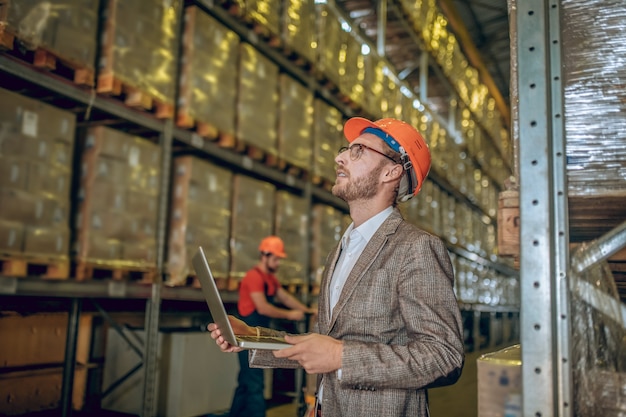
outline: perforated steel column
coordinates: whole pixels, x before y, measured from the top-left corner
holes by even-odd
[[[569,300],[567,271],[569,262],[566,173],[561,74],[560,10],[558,1],[525,0],[516,2],[517,51],[519,102],[520,211],[521,215],[521,331],[523,386],[523,415],[532,417],[571,416],[571,385]]]

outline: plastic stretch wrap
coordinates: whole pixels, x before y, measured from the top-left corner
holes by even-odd
[[[570,195],[594,195],[626,193],[626,91],[624,84],[626,77],[626,4],[621,0],[600,1],[594,0],[567,0],[562,2],[562,28],[565,107],[565,116],[567,167]]]
[[[606,261],[594,263],[581,273],[573,274],[572,279],[573,296],[571,305],[572,313],[572,345],[574,381],[575,415],[589,417],[613,417],[626,415],[626,333],[623,316],[620,310],[621,305],[613,277]],[[586,250],[586,245],[581,245],[577,250],[582,251]],[[574,264],[572,270],[578,270]],[[615,303],[607,302],[611,298]],[[576,253],[571,258],[576,259]],[[600,293],[603,298],[599,298]],[[601,311],[596,307],[601,307]]]
[[[277,273],[278,278],[282,284],[303,284],[307,282],[308,278],[308,272],[305,267],[308,260],[308,249],[309,243],[307,233],[310,219],[308,213],[309,209],[307,200],[286,191],[281,190],[276,192],[276,210],[275,233],[284,241],[286,249],[287,257],[281,261],[281,265]]]
[[[0,21],[6,23],[8,32],[14,33],[21,45],[29,49],[43,48],[74,65],[89,68],[94,68],[96,52],[98,9],[98,2],[94,0],[55,0],[51,1],[31,0],[19,0],[21,1],[0,2]]]
[[[243,175],[237,174],[234,178],[230,244],[231,260],[230,275],[229,277],[234,285],[245,276],[246,272],[258,262],[259,258],[258,244],[266,236],[272,234],[274,221],[276,187],[272,184]]]

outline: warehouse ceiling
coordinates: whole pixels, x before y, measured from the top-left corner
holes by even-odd
[[[509,29],[507,0],[437,0],[439,8],[449,21],[448,27],[455,35],[470,64],[480,72],[482,81],[491,91],[505,120],[505,125],[510,126],[509,83],[509,49]],[[420,58],[423,47],[420,40],[410,27],[397,2],[387,1],[385,35],[385,56],[395,68],[400,78],[414,88],[415,93],[419,93]],[[379,2],[375,0],[336,0],[336,4],[358,25],[363,33],[376,46],[378,31]],[[453,97],[452,88],[435,65],[430,65],[427,90],[428,103],[433,111],[445,116],[449,106],[449,100]]]

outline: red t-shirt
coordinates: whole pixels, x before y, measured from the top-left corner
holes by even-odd
[[[256,310],[250,294],[256,292],[263,292],[267,297],[271,297],[275,296],[280,284],[276,276],[270,273],[263,273],[257,266],[248,271],[243,279],[240,283],[239,290],[238,311],[241,316],[245,317],[250,315]]]

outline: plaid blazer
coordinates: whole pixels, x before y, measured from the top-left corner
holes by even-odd
[[[328,256],[320,290],[318,325],[320,333],[331,336],[344,342],[340,380],[337,372],[318,375],[318,385],[323,384],[322,412],[324,417],[428,417],[427,388],[452,384],[459,378],[464,362],[464,349],[460,311],[453,291],[454,275],[448,252],[442,240],[404,221],[399,211],[395,209],[369,241],[350,274],[332,314],[329,310],[330,280],[341,250],[339,244]]]

